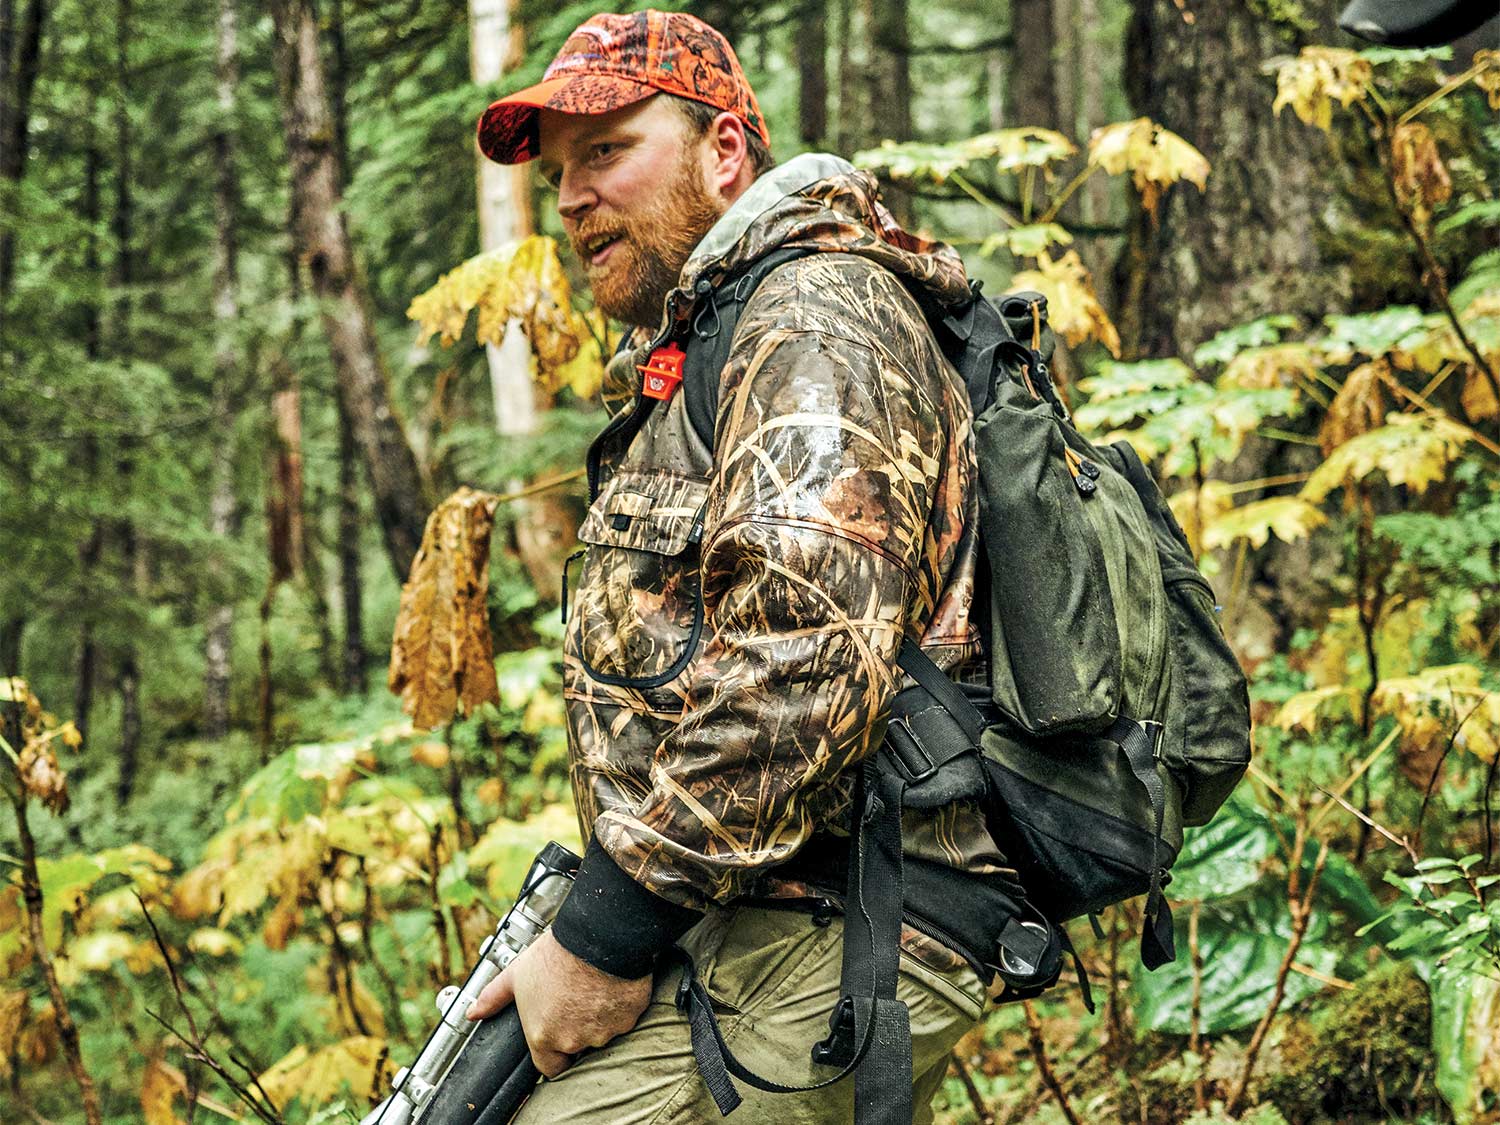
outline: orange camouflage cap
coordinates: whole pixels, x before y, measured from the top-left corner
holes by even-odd
[[[540,83],[496,101],[484,112],[478,123],[478,143],[484,155],[503,165],[526,162],[539,155],[538,121],[541,108],[576,114],[602,114],[630,105],[661,91],[683,97],[735,114],[769,146],[768,132],[754,94],[729,43],[720,33],[690,14],[649,9],[629,14],[597,14],[575,29],[547,69]]]

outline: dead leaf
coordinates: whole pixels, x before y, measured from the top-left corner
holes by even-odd
[[[389,689],[401,696],[402,706],[418,728],[432,729],[448,723],[457,711],[471,713],[485,702],[499,702],[487,612],[488,566],[496,496],[463,487],[447,499],[429,517],[420,549],[402,591],[390,662]]]
[[[1326,132],[1331,126],[1333,100],[1346,107],[1365,96],[1374,76],[1370,62],[1349,49],[1313,46],[1304,48],[1296,58],[1276,60],[1269,66],[1276,72],[1278,91],[1272,107],[1277,114],[1285,105],[1291,105],[1299,119]]]
[[[450,759],[450,749],[444,742],[429,740],[414,745],[411,750],[412,760],[422,765],[437,769],[441,769],[447,765]]]
[[[1038,269],[1018,272],[1012,277],[1008,292],[1037,290],[1047,297],[1048,317],[1052,328],[1074,346],[1090,338],[1099,340],[1117,358],[1121,353],[1118,333],[1098,299],[1087,270],[1077,252],[1070,250],[1055,262],[1045,253],[1038,256]]]
[[[22,1025],[29,1011],[29,994],[25,989],[0,994],[0,1078],[9,1079],[12,1073],[11,1060],[19,1038]]]
[[[1429,128],[1418,120],[1397,126],[1392,143],[1394,183],[1398,197],[1410,208],[1417,222],[1425,226],[1435,206],[1448,200],[1452,194],[1452,181]]]
[[[1391,374],[1388,362],[1382,358],[1361,365],[1350,372],[1330,405],[1319,431],[1319,442],[1325,456],[1347,441],[1382,425],[1390,407],[1387,391]]]
[[[1470,367],[1467,373],[1461,397],[1461,404],[1467,417],[1471,421],[1486,420],[1500,416],[1500,401],[1496,397],[1493,385],[1487,376],[1478,368]]]
[[[1131,121],[1111,124],[1095,130],[1090,139],[1088,161],[1112,175],[1128,171],[1146,209],[1155,219],[1160,198],[1166,189],[1179,180],[1187,180],[1203,191],[1210,171],[1210,164],[1197,149],[1182,138],[1145,117]]]
[[[1475,85],[1486,94],[1489,108],[1493,111],[1500,111],[1500,50],[1479,50],[1474,54],[1474,64],[1485,66],[1474,78]]]
[[[284,1108],[297,1097],[309,1108],[323,1104],[339,1093],[346,1082],[356,1098],[374,1097],[383,1089],[395,1071],[385,1041],[376,1037],[354,1036],[310,1054],[306,1046],[299,1045],[259,1077],[259,1085],[278,1107]]]
[[[66,775],[59,767],[55,754],[45,742],[29,742],[21,751],[16,769],[24,792],[39,800],[59,816],[67,810],[69,803]]]
[[[187,1081],[181,1071],[166,1064],[159,1049],[148,1058],[144,1072],[140,1098],[144,1119],[144,1125],[184,1125],[183,1119],[176,1114],[175,1105],[178,1097],[187,1094]]]

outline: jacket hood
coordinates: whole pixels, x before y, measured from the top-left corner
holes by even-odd
[[[849,253],[870,259],[923,290],[939,305],[955,304],[969,297],[968,281],[959,255],[946,243],[926,239],[903,230],[879,200],[876,178],[831,154],[807,153],[796,157],[760,176],[703,237],[680,273],[679,287],[689,292],[704,278],[716,285],[723,276],[776,249],[792,248]]]

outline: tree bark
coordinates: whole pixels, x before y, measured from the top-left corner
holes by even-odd
[[[14,0],[8,0],[0,17],[0,83],[0,182],[0,204],[9,196],[14,197],[24,176],[28,148],[31,98],[40,67],[42,34],[47,12],[44,0],[32,0],[27,6],[20,29],[19,46],[14,45]],[[0,303],[9,295],[13,276],[16,235],[14,225],[8,224],[0,233]],[[6,206],[14,210],[19,199]]]
[[[129,112],[129,49],[132,12],[130,0],[119,0],[116,12],[116,108],[114,125],[117,145],[116,207],[112,222],[117,249],[117,280],[122,292],[117,316],[116,347],[127,366],[130,358],[130,286],[134,283],[132,170]],[[117,798],[120,804],[127,803],[133,791],[141,738],[140,674],[134,640],[127,637],[120,652],[117,665],[117,686],[121,701],[121,723]],[[144,571],[137,528],[131,519],[120,520],[117,533],[126,588],[136,598],[144,593]],[[128,497],[134,472],[133,440],[123,438],[117,466],[124,493]]]
[[[820,149],[826,141],[828,89],[826,62],[828,13],[826,0],[810,0],[799,8],[797,20],[796,57],[799,79],[799,137],[803,144]]]
[[[1180,184],[1167,193],[1156,224],[1137,207],[1120,276],[1120,329],[1128,354],[1188,357],[1196,346],[1224,328],[1272,311],[1299,315],[1312,322],[1333,309],[1346,306],[1351,291],[1347,272],[1320,249],[1337,193],[1330,192],[1328,139],[1290,114],[1273,115],[1274,80],[1262,73],[1262,64],[1274,55],[1297,52],[1300,33],[1254,13],[1249,5],[1192,3],[1190,23],[1172,0],[1135,0],[1127,42],[1126,87],[1133,109],[1186,138],[1212,165],[1206,191]],[[1336,0],[1315,0],[1306,6],[1330,30]]]
[[[1011,28],[1012,40],[1007,99],[1010,111],[1009,126],[1035,126],[1056,129],[1060,120],[1054,64],[1054,0],[1011,0]]]
[[[344,693],[364,695],[368,689],[366,666],[367,660],[363,639],[361,554],[360,547],[361,520],[354,434],[348,415],[339,405],[339,561],[344,627],[341,686]]]
[[[838,49],[836,68],[838,94],[837,111],[836,146],[838,154],[847,157],[865,145],[862,83],[858,81],[859,63],[854,54],[855,0],[833,0],[834,39]]]
[[[217,112],[214,145],[216,174],[214,195],[215,259],[212,307],[216,330],[213,403],[218,445],[210,505],[211,533],[221,546],[227,542],[233,531],[236,506],[233,451],[235,422],[232,390],[239,368],[235,334],[239,319],[236,240],[237,190],[233,128],[238,80],[236,0],[219,0],[215,56]],[[222,738],[228,731],[233,619],[233,601],[227,596],[223,557],[214,555],[214,589],[224,600],[209,609],[205,655],[204,732],[209,738]]]
[[[319,47],[317,22],[310,0],[275,0],[272,6],[296,219],[296,242],[321,305],[321,317],[330,348],[338,386],[364,460],[388,555],[399,580],[405,578],[420,542],[430,502],[417,462],[392,403],[387,377],[378,352],[366,296],[356,270],[349,234],[342,210],[341,178]]]
[[[94,632],[95,583],[103,553],[105,530],[104,521],[97,516],[92,518],[90,531],[80,546],[80,597],[79,650],[74,700],[74,722],[86,745],[89,737],[93,701],[98,677],[99,645]],[[91,74],[87,82],[84,193],[84,217],[87,227],[84,250],[85,274],[103,290],[104,280],[96,230],[101,217],[100,181],[103,159],[94,123],[98,100],[93,33],[91,29],[87,48]],[[102,312],[98,298],[90,298],[85,311],[85,353],[90,362],[99,360],[102,352]],[[86,479],[92,487],[98,485],[99,443],[92,435],[83,442],[82,457]]]
[[[907,0],[867,0],[866,16],[870,41],[870,56],[868,105],[872,108],[871,125],[882,140],[908,141],[914,137],[911,109],[910,49]],[[903,226],[914,226],[911,193],[888,185],[882,193],[888,207]],[[878,122],[874,118],[874,106],[881,106]]]

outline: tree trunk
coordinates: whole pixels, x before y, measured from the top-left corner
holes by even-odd
[[[130,360],[130,287],[134,282],[132,173],[129,120],[129,55],[131,8],[130,0],[119,0],[116,15],[116,108],[114,125],[117,145],[116,207],[113,222],[117,251],[117,280],[122,292],[117,314],[116,349],[127,366]],[[121,723],[117,799],[122,805],[128,801],[133,790],[141,738],[140,675],[134,639],[127,637],[119,654],[116,680],[121,702]],[[143,595],[144,575],[137,528],[129,518],[119,522],[117,534],[126,589],[134,599]],[[134,469],[133,440],[123,438],[116,470],[125,495],[129,495]]]
[[[866,15],[870,45],[870,56],[868,105],[872,107],[871,124],[881,140],[907,141],[914,137],[911,109],[910,50],[907,0],[867,0]],[[903,226],[914,226],[912,195],[907,191],[888,185],[882,193],[888,207]],[[880,106],[879,118],[875,121],[873,111],[874,106]]]
[[[21,656],[23,636],[27,622],[24,616],[16,614],[0,621],[0,676],[19,676],[21,671]]]
[[[834,39],[838,50],[836,66],[838,94],[837,109],[836,147],[839,155],[849,157],[866,142],[863,132],[864,115],[862,111],[862,84],[856,79],[860,68],[853,52],[854,40],[855,0],[833,0]]]
[[[1056,129],[1060,120],[1054,58],[1054,0],[1011,0],[1011,55],[1007,97],[1010,113],[1009,126],[1035,126]]]
[[[18,202],[7,202],[6,197],[14,197],[25,173],[29,136],[31,98],[40,66],[42,32],[46,17],[45,0],[30,0],[20,29],[19,48],[14,43],[14,0],[7,0],[0,15],[0,88],[0,182],[0,202],[13,212]],[[0,231],[0,303],[9,295],[13,275],[16,227],[8,222]]]
[[[420,542],[430,503],[414,454],[392,405],[387,378],[378,352],[365,294],[357,273],[342,207],[341,177],[318,43],[318,27],[310,0],[275,0],[272,6],[296,219],[296,244],[308,266],[330,348],[338,386],[364,459],[388,555],[399,580],[405,578]]]
[[[237,275],[236,208],[237,186],[233,130],[238,79],[235,0],[219,0],[216,28],[216,129],[214,141],[216,179],[214,196],[215,254],[213,314],[217,332],[215,351],[213,404],[218,445],[210,505],[211,532],[218,544],[226,544],[233,530],[235,511],[233,441],[235,424],[231,391],[239,369],[235,334],[239,317]],[[225,599],[209,609],[205,655],[204,732],[209,738],[223,738],[228,729],[233,617],[233,603],[227,594],[222,555],[214,554],[215,592]]]
[[[367,659],[363,641],[361,554],[360,548],[361,520],[355,444],[352,427],[347,412],[339,405],[339,504],[338,508],[340,584],[343,602],[344,635],[341,684],[343,693],[365,695],[368,689],[366,667]]]
[[[1348,302],[1350,286],[1346,271],[1321,254],[1326,217],[1338,199],[1329,189],[1328,140],[1289,113],[1272,114],[1275,84],[1261,69],[1269,57],[1298,51],[1297,35],[1241,4],[1193,4],[1191,24],[1172,0],[1136,0],[1127,40],[1126,87],[1133,109],[1184,137],[1204,154],[1211,166],[1206,192],[1180,183],[1167,194],[1156,224],[1137,207],[1120,276],[1120,328],[1128,355],[1185,356],[1220,329],[1271,312],[1298,314],[1310,322]],[[1323,26],[1331,30],[1335,0],[1316,0]]]
[[[98,677],[99,645],[95,635],[94,607],[97,601],[95,585],[104,545],[105,522],[95,515],[89,533],[80,546],[80,634],[73,720],[85,744],[89,737],[92,707]],[[85,113],[84,219],[87,227],[84,250],[85,275],[103,288],[102,265],[96,231],[101,217],[100,180],[103,158],[94,124],[98,98],[96,78],[98,72],[92,28],[87,49],[90,66]],[[85,353],[90,362],[99,360],[102,350],[102,311],[97,299],[89,300],[85,313]],[[81,456],[91,491],[97,485],[100,453],[97,440],[92,435],[84,441]]]
[[[538,407],[529,345],[516,320],[509,321],[502,343],[486,345],[497,433],[503,437],[529,435],[537,430]],[[499,165],[476,151],[478,204],[481,249],[486,252],[534,232],[526,167]],[[520,27],[512,25],[512,0],[469,0],[471,76],[476,84],[497,84],[520,58]]]
[[[800,7],[797,20],[796,59],[799,77],[799,137],[803,144],[819,149],[826,143],[828,88],[826,62],[828,13],[826,0],[810,0]]]

